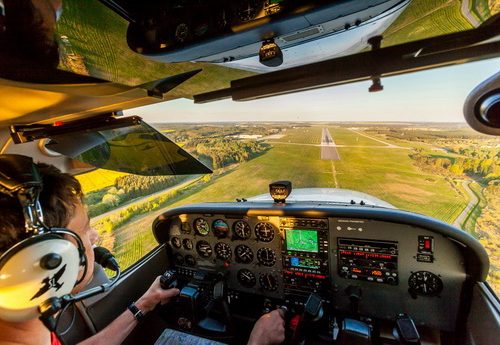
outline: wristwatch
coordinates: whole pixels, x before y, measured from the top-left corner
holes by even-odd
[[[135,305],[135,302],[133,302],[128,306],[128,310],[132,313],[134,317],[137,321],[141,321],[144,317],[145,316],[143,312]]]

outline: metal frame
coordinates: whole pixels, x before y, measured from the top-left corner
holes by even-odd
[[[331,86],[414,72],[420,70],[435,68],[492,58],[500,56],[500,15],[496,15],[486,22],[479,28],[384,48],[378,48],[376,44],[372,45],[373,49],[370,51],[301,66],[249,77],[232,81],[230,88],[194,95],[194,103],[204,103],[229,98],[236,101],[244,101]]]

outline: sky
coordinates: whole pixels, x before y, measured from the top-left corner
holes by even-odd
[[[430,70],[382,79],[384,91],[370,94],[367,89],[372,83],[368,81],[326,88],[246,102],[237,102],[226,100],[203,104],[195,104],[192,100],[180,99],[125,111],[125,115],[139,115],[148,123],[176,122],[240,122],[263,121],[398,121],[425,122],[464,122],[462,109],[465,99],[473,88],[500,70],[500,58]]]

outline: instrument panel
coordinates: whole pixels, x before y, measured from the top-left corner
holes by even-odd
[[[457,243],[426,228],[392,221],[335,216],[307,217],[306,213],[294,215],[266,215],[264,210],[259,210],[258,214],[250,215],[246,212],[199,213],[190,209],[177,211],[159,220],[155,225],[156,235],[167,232],[166,241],[173,267],[181,277],[194,277],[201,272],[221,276],[227,287],[227,294],[234,300],[242,299],[271,300],[287,305],[303,305],[311,293],[317,294],[335,312],[353,312],[353,290],[357,295],[356,310],[359,314],[382,319],[392,319],[401,312],[411,314],[417,324],[431,326],[450,331],[454,329],[459,311],[458,301],[466,278],[465,259]],[[429,309],[440,311],[435,313],[428,313]]]

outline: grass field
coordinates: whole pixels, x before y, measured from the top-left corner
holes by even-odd
[[[482,192],[482,188],[477,182],[472,182],[469,186],[470,188],[477,197],[479,199],[479,203],[473,208],[465,219],[462,225],[462,228],[474,234],[477,220],[481,214],[482,210],[486,205],[487,203],[484,196]]]
[[[470,1],[471,13],[480,21],[484,21],[488,19],[491,15],[490,9],[489,6],[489,1],[487,0],[472,0]]]
[[[299,142],[309,144],[320,138],[322,127],[306,127],[289,130],[287,134],[289,140],[295,140],[294,145],[276,144],[267,152],[261,156],[241,164],[235,169],[216,177],[206,184],[197,185],[180,197],[174,198],[173,202],[163,209],[157,209],[148,214],[133,218],[126,226],[118,228],[115,232],[116,241],[114,250],[119,258],[125,262],[132,263],[156,245],[151,230],[152,221],[166,209],[187,204],[211,201],[233,201],[237,198],[246,198],[268,192],[268,183],[277,180],[291,180],[294,188],[317,187],[334,187],[332,161],[320,161],[320,146],[295,145]],[[452,223],[467,204],[467,200],[454,189],[444,177],[424,173],[412,164],[408,149],[383,148],[349,147],[339,148],[341,160],[334,162],[340,188],[352,189],[370,194],[390,203],[399,208],[424,214]],[[347,145],[359,144],[379,146],[384,145],[344,128],[331,128],[333,138]]]
[[[337,145],[349,145],[372,146],[383,146],[384,144],[375,140],[373,140],[357,133],[346,128],[338,127],[329,127],[329,131],[334,140]]]
[[[463,17],[460,9],[461,1],[457,0],[417,0],[410,3],[408,7],[401,15],[384,33],[384,39],[382,42],[384,46],[388,46],[435,36],[443,35],[449,33],[471,29],[474,27]]]
[[[195,94],[229,86],[231,80],[251,75],[254,73],[209,64],[188,62],[171,64],[166,64],[153,61],[133,52],[127,45],[126,38],[127,22],[97,1],[65,1],[63,14],[58,24],[58,34],[66,36],[70,46],[65,48],[75,54],[81,56],[87,69],[92,76],[128,85],[137,85],[196,69],[203,68],[202,72],[170,92],[168,98],[189,97]]]
[[[315,126],[313,127],[291,128],[286,130],[286,135],[279,139],[275,141],[306,144],[310,144],[317,145],[321,144],[322,127],[317,127]]]

